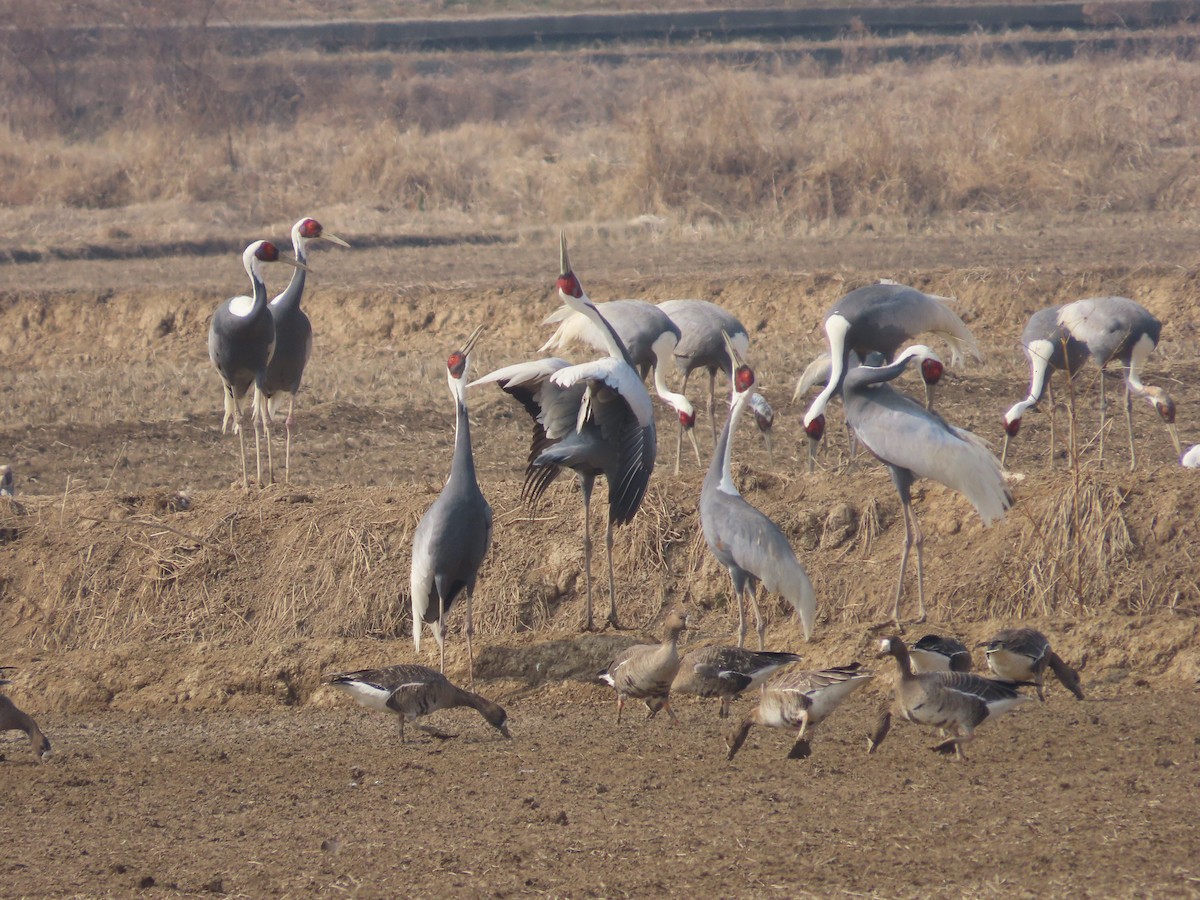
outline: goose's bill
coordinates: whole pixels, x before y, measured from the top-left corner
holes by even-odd
[[[346,241],[340,237],[329,232],[324,232],[321,236],[322,239],[327,240],[338,245],[348,248],[352,246]]]
[[[469,356],[477,342],[485,330],[484,324],[476,327],[460,351],[464,357]]]
[[[560,230],[560,275],[566,275],[571,271],[565,235],[565,231]]]
[[[302,270],[307,272],[311,271],[307,265],[294,258],[280,254],[277,259],[277,261]]]

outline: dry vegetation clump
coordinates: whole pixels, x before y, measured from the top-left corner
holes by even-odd
[[[332,59],[304,52],[246,60],[224,56],[206,27],[214,7],[130,7],[131,31],[106,35],[118,57],[72,54],[52,28],[31,28],[42,40],[0,58],[0,72],[11,89],[0,104],[0,204],[108,208],[164,202],[232,202],[250,211],[341,204],[383,208],[430,228],[468,221],[517,228],[557,221],[612,221],[651,215],[683,227],[758,228],[783,233],[821,223],[862,220],[906,224],[952,214],[1186,210],[1200,202],[1195,146],[1200,146],[1200,62],[1172,57],[1042,63],[989,60],[853,66],[831,73],[811,65],[763,64],[737,69],[681,57],[629,58],[621,67],[593,62],[586,53],[455,57],[364,55]],[[190,26],[169,32],[153,27],[171,21]]]

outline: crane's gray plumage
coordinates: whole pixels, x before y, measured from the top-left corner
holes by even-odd
[[[732,372],[733,366],[725,335],[741,360],[747,358],[750,337],[745,327],[733,314],[716,304],[698,299],[678,299],[660,302],[657,307],[671,318],[680,331],[680,337],[673,354],[676,369],[684,375],[682,390],[685,394],[691,373],[699,369],[705,369],[709,375],[707,411],[714,444],[718,435],[715,413],[715,382],[717,372]],[[773,413],[760,394],[750,400],[755,407],[755,417],[770,456],[771,452],[770,434],[773,421]],[[675,474],[679,471],[680,443],[677,439]]]
[[[1161,333],[1161,323],[1143,307],[1134,301],[1124,297],[1106,296],[1082,299],[1063,306],[1058,313],[1058,322],[1072,337],[1084,344],[1101,370],[1100,385],[1101,398],[1100,459],[1103,464],[1104,422],[1106,410],[1104,369],[1115,360],[1124,367],[1126,388],[1125,406],[1130,450],[1130,469],[1136,468],[1132,412],[1132,396],[1143,397],[1157,410],[1174,444],[1177,456],[1183,452],[1174,423],[1176,412],[1174,401],[1163,388],[1143,384],[1140,376],[1142,365],[1157,346]]]
[[[680,439],[686,431],[700,463],[699,449],[694,435],[695,409],[684,394],[672,391],[666,383],[663,368],[667,360],[674,357],[682,331],[661,308],[642,301],[626,299],[605,302],[597,305],[598,310],[625,348],[628,360],[642,378],[652,373],[656,394],[671,407],[678,419]],[[544,324],[559,323],[559,327],[538,351],[552,353],[563,352],[575,343],[603,352],[609,349],[604,331],[585,314],[568,306],[563,306],[546,318]]]
[[[422,517],[414,533],[410,583],[414,644],[418,653],[424,624],[432,625],[444,671],[446,616],[457,597],[465,591],[466,615],[464,630],[468,650],[470,683],[473,687],[473,653],[471,642],[473,633],[472,600],[479,570],[491,545],[493,514],[478,485],[472,451],[465,387],[471,352],[483,330],[481,326],[475,330],[462,349],[451,353],[447,362],[447,378],[456,413],[454,450],[450,474],[443,490]]]
[[[298,267],[302,264],[281,256],[274,244],[267,241],[255,241],[243,253],[243,263],[252,283],[252,296],[236,296],[221,304],[214,313],[210,326],[208,341],[210,359],[221,377],[224,390],[224,414],[221,432],[226,432],[231,423],[238,436],[242,456],[243,486],[248,487],[241,419],[240,403],[253,384],[253,421],[261,420],[268,439],[269,456],[269,416],[265,408],[264,380],[275,342],[274,320],[268,308],[266,288],[259,265],[268,262],[281,261]],[[258,481],[262,485],[261,456],[259,446],[259,433],[256,425],[255,435]]]
[[[911,505],[911,486],[919,476],[933,479],[967,496],[986,526],[1000,518],[1013,502],[998,461],[981,440],[969,432],[949,425],[945,420],[885,383],[899,376],[913,359],[937,359],[929,348],[919,345],[905,349],[893,364],[880,367],[860,366],[847,372],[843,385],[843,402],[847,420],[860,441],[888,467],[902,503],[905,526],[905,541],[892,619],[899,625],[899,607],[909,553],[914,544],[917,550],[918,622],[925,619],[922,549],[924,540]]]
[[[296,395],[300,388],[304,371],[312,353],[313,335],[311,323],[307,315],[300,307],[308,269],[298,267],[285,290],[272,299],[268,307],[274,322],[275,344],[263,381],[269,415],[273,419],[283,394],[289,397],[288,413],[285,422],[286,435],[285,458],[285,483],[290,479],[290,444],[294,421],[293,409]],[[350,247],[343,239],[324,230],[322,225],[314,219],[306,217],[296,222],[290,231],[295,257],[302,264],[307,264],[307,247],[311,242],[326,240],[342,246]]]
[[[839,299],[827,312],[823,320],[830,351],[831,365],[825,388],[811,403],[802,421],[809,438],[809,470],[817,444],[824,432],[824,411],[830,399],[840,390],[847,371],[849,355],[852,351],[864,360],[871,351],[882,353],[889,362],[901,347],[920,334],[933,333],[943,338],[951,348],[951,365],[958,365],[965,353],[980,361],[983,357],[970,331],[965,324],[945,303],[945,299],[890,281],[857,288]],[[927,405],[929,401],[928,386],[941,379],[940,363],[922,369],[927,386]],[[792,399],[801,394],[802,378]]]
[[[583,627],[592,629],[590,500],[596,477],[603,475],[608,485],[608,518],[606,532],[610,595],[609,623],[617,627],[615,583],[612,561],[613,528],[631,520],[643,501],[655,463],[657,444],[651,399],[616,332],[586,294],[569,266],[565,238],[561,235],[558,291],[563,303],[587,316],[605,337],[609,356],[576,366],[556,357],[503,367],[477,380],[471,384],[495,383],[520,402],[535,421],[522,498],[534,505],[563,469],[575,470],[583,495],[585,570],[587,602]]]
[[[1073,336],[1059,321],[1060,305],[1036,311],[1028,321],[1021,335],[1021,346],[1030,364],[1030,385],[1027,397],[1012,406],[1004,415],[1004,439],[1001,460],[1003,466],[1006,462],[1010,439],[1018,434],[1024,413],[1037,405],[1045,394],[1049,391],[1051,431],[1051,466],[1054,460],[1055,436],[1055,413],[1051,377],[1057,371],[1064,370],[1072,378],[1086,362],[1090,355],[1087,345]]]
[[[755,597],[758,581],[769,591],[785,597],[800,617],[806,640],[810,637],[815,615],[815,596],[811,582],[779,527],[740,495],[733,481],[731,466],[732,438],[749,398],[754,379],[752,369],[742,364],[733,373],[733,399],[729,417],[718,440],[702,488],[700,503],[701,523],[706,542],[718,560],[729,571],[739,615],[738,646],[743,646],[746,632],[745,595],[748,591],[755,615],[760,651],[764,646],[765,625]]]

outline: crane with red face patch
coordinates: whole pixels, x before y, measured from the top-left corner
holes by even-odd
[[[946,304],[946,300],[894,282],[883,282],[856,289],[839,299],[825,315],[824,326],[830,351],[830,369],[825,388],[811,403],[802,421],[809,440],[808,469],[812,471],[817,445],[824,433],[825,425],[824,411],[830,399],[840,390],[849,368],[848,362],[851,351],[864,360],[870,352],[882,353],[889,362],[899,349],[918,335],[931,332],[944,339],[952,349],[951,365],[958,365],[965,354],[982,361],[982,353],[966,325]],[[926,386],[926,407],[932,407],[931,386],[940,381],[944,370],[940,359],[922,360],[921,370]],[[802,378],[792,399],[797,399],[804,383]]]
[[[905,349],[893,364],[882,366],[859,366],[846,373],[843,386],[843,403],[847,420],[860,441],[887,466],[902,503],[905,536],[892,620],[899,626],[899,608],[910,549],[917,547],[917,579],[919,608],[917,622],[925,621],[922,548],[924,539],[911,505],[911,487],[918,477],[927,477],[962,493],[973,504],[986,526],[999,519],[1014,502],[999,463],[983,441],[973,434],[948,424],[941,416],[894,389],[887,383],[900,376],[913,360],[937,359],[927,346],[917,345]]]
[[[760,581],[769,592],[783,595],[800,619],[806,640],[810,637],[815,617],[815,594],[810,580],[779,526],[747,501],[737,489],[732,477],[732,440],[738,424],[751,398],[755,379],[753,370],[739,360],[731,343],[727,348],[735,367],[730,374],[733,388],[729,418],[718,440],[702,487],[700,509],[702,530],[710,550],[729,573],[738,610],[738,647],[743,647],[747,628],[745,610],[747,594],[754,611],[760,651],[764,648],[765,624],[755,595]]]
[[[273,243],[264,240],[251,243],[242,254],[243,264],[252,284],[252,296],[235,296],[220,305],[212,316],[208,338],[209,355],[222,380],[224,396],[223,434],[231,426],[239,438],[244,488],[249,488],[242,428],[240,402],[253,384],[253,415],[258,485],[263,485],[261,451],[257,423],[261,420],[270,455],[269,415],[266,410],[265,376],[275,343],[274,320],[268,308],[266,287],[262,277],[261,265],[270,262],[282,262],[303,269],[303,263],[283,257]]]
[[[1133,397],[1143,397],[1154,407],[1167,430],[1177,457],[1184,452],[1175,427],[1176,409],[1174,401],[1163,388],[1144,384],[1141,379],[1142,366],[1158,344],[1162,327],[1161,322],[1142,306],[1131,299],[1113,296],[1082,299],[1063,306],[1058,314],[1057,321],[1070,336],[1084,345],[1100,369],[1100,406],[1099,457],[1103,465],[1106,403],[1104,374],[1107,366],[1115,360],[1123,366],[1126,387],[1125,406],[1130,452],[1130,470],[1137,468],[1132,415]]]
[[[657,444],[651,399],[619,336],[583,290],[570,266],[564,234],[560,236],[560,274],[557,281],[558,296],[568,307],[585,315],[602,333],[609,356],[575,366],[557,357],[509,365],[478,379],[470,385],[493,383],[520,402],[535,422],[522,498],[534,505],[565,468],[575,471],[583,496],[585,577],[587,594],[584,629],[593,628],[591,562],[590,500],[596,477],[603,475],[608,485],[608,517],[606,535],[610,597],[609,624],[618,626],[612,551],[614,527],[629,522],[641,506],[655,463]]]
[[[447,379],[455,407],[455,442],[450,475],[442,491],[422,517],[414,533],[410,585],[414,645],[419,654],[423,626],[432,626],[440,653],[440,671],[444,672],[446,617],[452,605],[460,595],[465,594],[465,621],[463,631],[467,643],[470,683],[473,687],[473,634],[472,599],[479,571],[491,545],[493,514],[479,487],[474,464],[465,392],[466,378],[471,353],[484,329],[477,327],[462,348],[451,353],[447,361]]]
[[[298,267],[285,290],[272,299],[268,307],[275,326],[275,344],[264,379],[264,390],[267,400],[266,411],[273,420],[284,395],[288,396],[288,411],[285,423],[286,434],[285,455],[285,483],[290,480],[290,448],[294,422],[294,401],[300,387],[305,368],[311,356],[313,343],[313,330],[308,316],[300,307],[305,286],[307,269]],[[317,220],[307,216],[293,224],[291,235],[295,256],[298,262],[306,265],[308,245],[322,240],[346,247],[348,243],[336,235],[326,231]]]

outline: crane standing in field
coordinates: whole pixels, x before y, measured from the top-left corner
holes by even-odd
[[[610,598],[609,624],[618,627],[612,551],[614,527],[631,521],[642,503],[655,463],[657,444],[651,399],[618,335],[582,288],[569,263],[565,235],[560,235],[560,273],[557,284],[560,300],[589,318],[604,334],[609,356],[574,366],[557,357],[504,366],[471,384],[495,383],[520,402],[534,420],[534,431],[523,491],[524,499],[535,504],[564,468],[575,470],[583,496],[585,577],[587,596],[584,629],[593,628],[592,606],[590,500],[596,477],[603,474],[608,484],[609,501],[606,534]]]
[[[269,361],[263,387],[267,400],[266,411],[273,419],[283,394],[288,394],[288,412],[285,422],[286,435],[285,454],[285,483],[290,480],[290,447],[294,422],[293,408],[296,395],[299,390],[304,371],[312,353],[313,335],[311,322],[300,306],[308,269],[298,267],[285,290],[273,299],[268,306],[274,322],[275,346]],[[307,247],[312,242],[324,240],[346,247],[350,245],[341,238],[324,230],[322,225],[314,219],[306,217],[295,223],[290,231],[296,260],[302,264],[307,264]]]
[[[1013,502],[999,463],[982,440],[971,433],[949,425],[944,419],[886,384],[898,377],[912,360],[938,359],[927,346],[917,345],[905,349],[893,364],[879,367],[859,366],[849,371],[844,378],[843,397],[846,418],[860,441],[888,467],[901,501],[905,535],[892,619],[899,626],[899,608],[910,549],[917,548],[918,623],[925,620],[922,549],[924,540],[911,504],[911,487],[919,476],[933,479],[965,495],[975,507],[986,526],[1000,518]]]
[[[1056,442],[1055,417],[1055,404],[1051,380],[1054,373],[1063,369],[1071,379],[1087,361],[1089,354],[1088,346],[1072,336],[1059,321],[1060,305],[1040,310],[1031,316],[1021,336],[1021,346],[1030,364],[1030,383],[1028,396],[1011,407],[1004,415],[1004,436],[1001,464],[1006,465],[1010,439],[1018,434],[1024,413],[1038,404],[1044,394],[1049,394],[1051,432],[1050,441],[1050,463],[1053,467]]]
[[[466,603],[464,631],[468,652],[470,685],[473,689],[472,598],[479,570],[491,544],[493,513],[478,485],[474,466],[465,389],[470,354],[483,330],[481,325],[471,335],[462,349],[452,352],[447,361],[447,378],[456,413],[454,451],[450,475],[443,490],[422,517],[414,533],[410,587],[411,592],[413,639],[418,654],[424,623],[432,625],[440,655],[440,671],[444,672],[446,616],[456,598],[465,591]]]
[[[671,391],[666,383],[662,369],[665,360],[674,356],[681,336],[681,330],[664,311],[654,305],[638,300],[615,300],[599,304],[598,308],[626,350],[630,362],[642,378],[652,374],[656,394],[672,408],[679,420],[679,444],[685,431],[700,462],[700,453],[694,433],[695,409],[684,394]],[[600,352],[609,351],[606,335],[589,317],[567,306],[563,306],[547,317],[543,324],[560,323],[553,335],[539,348],[539,352],[561,352],[574,343],[581,343]]]
[[[304,264],[279,255],[277,247],[268,241],[254,241],[243,252],[243,264],[252,282],[252,296],[235,296],[221,304],[212,316],[208,338],[209,357],[222,379],[224,394],[223,434],[231,424],[239,439],[244,488],[249,488],[239,404],[253,384],[254,388],[252,423],[261,419],[270,455],[269,415],[265,408],[264,380],[275,342],[274,320],[268,308],[266,287],[260,271],[261,263],[280,261],[302,269]],[[262,485],[262,464],[258,428],[255,424],[256,467],[258,484]]]
[[[746,633],[745,605],[747,592],[754,609],[759,649],[764,649],[765,624],[755,594],[760,580],[768,591],[782,594],[800,617],[806,640],[810,637],[815,615],[815,596],[811,582],[779,527],[742,497],[733,481],[731,464],[733,436],[750,396],[754,381],[753,369],[739,363],[731,376],[733,394],[729,417],[714,449],[712,460],[704,480],[700,500],[701,524],[707,544],[718,560],[729,572],[738,609],[738,647],[743,647]],[[740,362],[731,344],[728,348],[733,363]]]
[[[1124,366],[1126,387],[1125,405],[1130,451],[1130,470],[1137,468],[1132,415],[1133,396],[1143,397],[1155,408],[1168,431],[1178,457],[1183,451],[1175,426],[1176,407],[1173,400],[1163,388],[1144,384],[1140,377],[1141,366],[1158,345],[1162,327],[1160,321],[1134,301],[1124,297],[1106,296],[1079,300],[1062,307],[1058,315],[1058,322],[1072,338],[1082,343],[1100,368],[1100,408],[1099,456],[1103,465],[1106,402],[1104,371],[1111,361],[1117,360]]]
[[[808,469],[812,470],[817,444],[823,435],[825,423],[824,411],[830,399],[840,390],[848,369],[849,354],[853,351],[863,360],[872,351],[881,353],[890,361],[899,348],[916,336],[925,333],[933,333],[943,338],[951,347],[952,365],[957,365],[965,353],[981,361],[983,356],[966,324],[945,304],[944,299],[892,282],[883,282],[856,289],[839,299],[825,315],[824,328],[829,343],[830,371],[826,386],[810,405],[803,419],[804,429],[809,438]],[[942,364],[935,358],[922,362],[922,374],[926,383],[927,406],[931,405],[930,386],[941,379]],[[799,396],[800,384],[793,399]]]
[[[684,374],[682,389],[685,393],[692,371],[705,368],[709,377],[707,411],[714,444],[717,438],[715,407],[715,381],[717,372],[733,372],[734,366],[726,346],[724,335],[728,335],[730,343],[742,360],[748,356],[749,337],[746,328],[735,316],[717,304],[697,299],[679,299],[661,302],[657,305],[679,329],[680,337],[673,354],[676,369]],[[755,393],[750,401],[770,458],[773,413],[763,397]],[[682,427],[677,438],[675,472],[678,476],[682,436]]]

